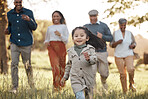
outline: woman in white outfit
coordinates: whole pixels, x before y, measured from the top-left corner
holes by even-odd
[[[126,28],[127,20],[123,18],[119,19],[119,30],[115,31],[113,34],[113,40],[110,44],[112,48],[115,48],[115,52],[114,54],[115,58],[115,62],[119,71],[120,75],[120,79],[123,91],[123,93],[126,93],[127,91],[127,78],[126,69],[129,75],[129,89],[133,90],[131,91],[136,91],[136,89],[133,84],[134,84],[134,66],[133,64],[134,60],[133,56],[134,57],[133,49],[137,46],[136,45],[135,39],[133,35],[130,31],[126,30]]]

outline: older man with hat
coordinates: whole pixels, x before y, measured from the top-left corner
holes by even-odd
[[[89,14],[90,22],[89,24],[85,24],[84,27],[88,28],[90,31],[98,37],[98,39],[101,39],[105,41],[105,43],[107,42],[111,42],[113,38],[109,28],[110,27],[106,26],[108,25],[98,20],[98,11],[96,10],[92,10],[87,14]],[[107,46],[106,46],[102,49],[96,49],[96,53],[98,58],[97,66],[96,64],[93,69],[94,69],[94,76],[96,76],[96,74],[97,70],[100,74],[101,78],[101,82],[103,86],[103,89],[107,91],[108,87],[107,82],[106,84],[106,79],[107,79],[109,75],[108,63],[107,56],[108,58]]]

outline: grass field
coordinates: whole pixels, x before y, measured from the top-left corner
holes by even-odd
[[[28,86],[25,70],[21,61],[20,59],[19,68],[19,84],[18,93],[16,94],[9,93],[9,91],[11,88],[11,79],[10,70],[9,68],[9,73],[6,75],[0,75],[0,99],[75,99],[72,89],[70,85],[70,81],[68,80],[64,89],[61,91],[57,93],[53,93],[52,90],[52,75],[51,68],[48,56],[46,50],[45,52],[33,51],[32,54],[32,62],[33,70],[35,85],[37,89],[38,90],[32,89],[30,89],[29,84]],[[102,93],[101,87],[100,76],[97,72],[97,91],[94,96],[94,99],[148,99],[148,67],[146,64],[146,66],[142,64],[139,66],[138,67],[135,72],[135,83],[137,90],[137,92],[135,93],[130,92],[132,91],[128,91],[128,92],[126,95],[122,94],[120,82],[119,74],[115,64],[111,64],[113,65],[110,65],[110,74],[107,80],[109,87],[108,93],[106,94]],[[10,66],[10,61],[9,64]]]

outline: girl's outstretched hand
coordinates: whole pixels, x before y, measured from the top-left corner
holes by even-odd
[[[85,58],[88,62],[90,59],[90,58],[88,54],[88,52],[83,52]]]
[[[60,82],[62,86],[63,84],[64,86],[66,79],[64,77],[63,77]]]

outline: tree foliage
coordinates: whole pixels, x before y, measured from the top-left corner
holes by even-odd
[[[133,9],[138,6],[140,6],[145,3],[148,3],[148,0],[108,0],[107,2],[112,4],[112,6],[110,8],[106,9],[104,13],[109,12],[109,15],[108,13],[107,18],[112,17],[116,14],[123,13],[125,14],[125,10],[132,9]],[[145,13],[145,14],[141,16],[135,14],[135,16],[131,16],[128,21],[128,24],[131,25],[136,26],[146,21],[148,21],[148,11],[146,12]],[[110,24],[115,24],[116,26],[117,22],[113,22]]]
[[[44,42],[46,33],[48,26],[52,25],[52,22],[47,20],[37,20],[38,27],[37,27],[36,31],[33,32],[34,41],[33,48],[33,49],[44,50],[46,49],[44,45]]]

